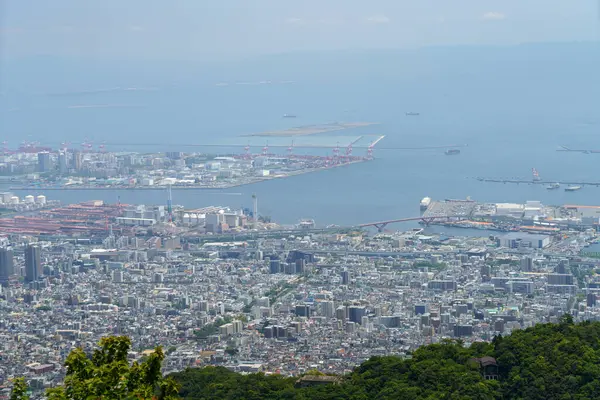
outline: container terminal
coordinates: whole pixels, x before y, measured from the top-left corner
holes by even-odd
[[[301,154],[301,144],[291,140],[286,144],[287,149],[276,154],[271,147],[282,147],[275,144],[264,143],[259,152],[253,152],[251,143],[237,147],[239,151],[226,154],[186,153],[175,151],[143,153],[131,152],[107,152],[104,143],[96,151],[89,142],[83,142],[81,150],[68,148],[69,144],[65,142],[58,151],[29,152],[30,148],[39,151],[39,147],[25,147],[26,152],[4,149],[0,165],[0,176],[11,185],[10,190],[42,189],[47,190],[92,189],[154,189],[158,187],[180,189],[217,189],[228,188],[350,165],[372,160],[375,147],[385,136],[358,136],[342,144],[336,143],[326,148],[325,155]],[[369,146],[359,149],[354,146],[363,140],[370,140]]]

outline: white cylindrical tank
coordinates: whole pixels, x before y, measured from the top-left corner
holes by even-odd
[[[183,222],[186,223],[190,223],[190,214],[186,213],[183,216]]]
[[[19,197],[15,196],[12,196],[10,200],[10,204],[19,204],[20,200],[19,201]]]
[[[24,201],[25,203],[29,204],[33,204],[35,201],[34,196],[30,195],[26,195],[28,196],[25,196]]]
[[[42,205],[46,204],[46,196],[42,195],[38,195],[36,198],[36,203]]]

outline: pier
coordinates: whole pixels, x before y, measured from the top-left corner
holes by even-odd
[[[600,187],[600,182],[585,181],[569,180],[538,180],[516,179],[490,178],[486,178],[478,177],[477,180],[481,182],[493,183],[514,184],[524,184],[549,185],[557,183],[563,185],[569,185],[590,186]]]

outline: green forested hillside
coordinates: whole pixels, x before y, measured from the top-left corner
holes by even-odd
[[[257,399],[466,399],[537,399],[541,400],[562,399],[600,399],[600,322],[574,324],[569,315],[558,324],[545,324],[517,332],[505,337],[496,337],[492,343],[478,343],[465,349],[460,342],[451,341],[422,347],[415,351],[410,359],[402,359],[398,357],[375,357],[357,367],[353,373],[342,378],[339,384],[317,387],[295,388],[296,378],[286,378],[275,375],[267,376],[260,374],[240,375],[218,367],[186,370],[171,376],[181,384],[181,396],[186,399]],[[485,380],[481,365],[472,359],[486,356],[495,358],[498,366],[498,380]]]

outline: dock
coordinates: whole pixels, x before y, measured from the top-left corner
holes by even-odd
[[[490,178],[486,178],[478,177],[474,179],[476,179],[481,182],[491,183],[516,184],[524,184],[549,185],[557,183],[563,185],[569,185],[590,186],[600,187],[600,182],[587,181],[567,180],[538,180],[516,179]]]

